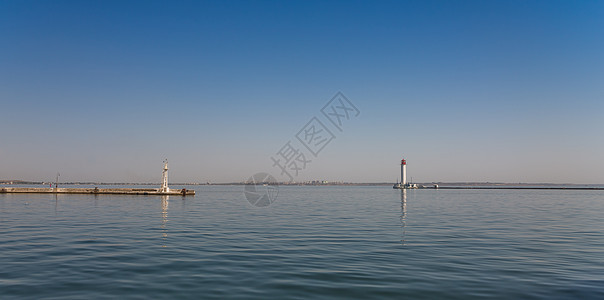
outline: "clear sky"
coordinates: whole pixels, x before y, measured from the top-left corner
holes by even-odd
[[[0,178],[51,181],[59,171],[62,181],[160,182],[163,158],[170,159],[170,182],[220,182],[243,181],[256,172],[268,172],[281,180],[287,180],[270,159],[289,141],[305,152],[295,135],[315,116],[336,136],[318,155],[300,171],[295,180],[323,179],[333,181],[394,182],[399,175],[399,160],[407,157],[409,175],[415,182],[454,181],[604,183],[604,1],[27,1],[0,1]],[[361,112],[345,121],[340,132],[319,111],[340,90]]]

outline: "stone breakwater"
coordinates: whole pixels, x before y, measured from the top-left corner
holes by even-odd
[[[53,194],[115,194],[138,195],[183,195],[181,196],[195,195],[195,191],[186,189],[171,189],[167,192],[163,192],[158,189],[148,188],[74,188],[39,188],[17,187],[4,187],[0,189],[0,193],[30,193]]]

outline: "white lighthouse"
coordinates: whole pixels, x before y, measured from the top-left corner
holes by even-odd
[[[403,187],[406,186],[407,182],[406,165],[406,161],[407,160],[403,159],[401,161],[401,184]]]
[[[168,193],[170,190],[168,186],[168,161],[167,159],[164,161],[164,165],[162,173],[162,184],[161,182],[160,192],[164,193]]]
[[[406,165],[407,167],[406,160],[402,159],[400,164],[401,168],[401,179],[400,183],[396,183],[393,187],[395,189],[413,189],[418,188],[417,184],[412,183],[408,182],[407,183]]]

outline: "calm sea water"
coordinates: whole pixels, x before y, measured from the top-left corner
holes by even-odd
[[[0,298],[65,298],[82,299],[115,298],[178,298],[337,299],[368,298],[461,299],[484,298],[519,299],[604,299],[604,191],[508,190],[412,190],[405,193],[386,187],[280,187],[278,200],[267,208],[254,208],[245,200],[242,186],[196,186],[196,197],[177,197],[89,195],[32,195],[0,194]]]

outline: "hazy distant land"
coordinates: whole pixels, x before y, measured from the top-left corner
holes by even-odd
[[[435,184],[441,186],[448,186],[493,187],[491,186],[500,187],[512,186],[519,187],[538,186],[546,187],[577,186],[601,186],[604,184],[574,184],[566,183],[562,184],[556,183],[513,183],[491,182],[418,182],[418,186],[434,186]],[[393,182],[340,182],[320,181],[295,182],[277,182],[278,185],[303,186],[392,186]],[[160,185],[160,183],[120,182],[59,182],[59,185],[144,185]],[[0,185],[47,185],[54,184],[54,182],[33,181],[21,180],[0,180]],[[245,185],[247,182],[232,182],[212,183],[208,182],[202,183],[181,183],[175,182],[169,184],[176,186],[189,185],[187,186],[206,185]]]

